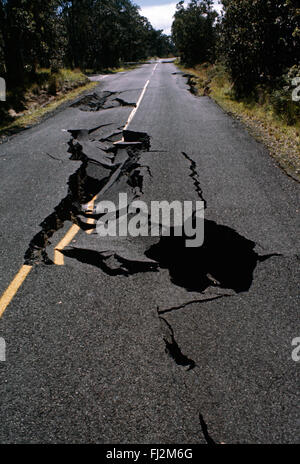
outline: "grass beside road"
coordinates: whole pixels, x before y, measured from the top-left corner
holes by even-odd
[[[37,123],[48,113],[52,112],[61,105],[72,100],[82,93],[95,87],[100,82],[90,82],[88,78],[79,70],[74,70],[63,69],[54,74],[48,69],[39,69],[34,77],[28,80],[22,88],[16,88],[7,92],[7,102],[0,102],[0,139],[29,127]]]
[[[192,84],[194,84],[198,95],[202,96],[207,95],[214,99],[225,111],[246,125],[250,133],[267,147],[269,151],[281,168],[294,178],[300,181],[300,121],[298,117],[290,125],[286,120],[285,115],[281,116],[275,112],[270,97],[266,91],[265,91],[260,99],[236,100],[232,90],[233,86],[224,68],[220,65],[214,65],[204,64],[199,65],[194,68],[188,68],[178,65],[184,72],[192,75]]]

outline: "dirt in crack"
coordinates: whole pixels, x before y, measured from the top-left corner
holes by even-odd
[[[120,97],[122,92],[116,92],[104,91],[102,92],[95,92],[91,94],[80,97],[76,102],[71,105],[71,107],[80,109],[82,111],[87,111],[94,112],[118,107],[123,106],[129,106],[134,107],[137,105],[134,103],[127,102]]]
[[[37,263],[54,264],[48,256],[46,249],[51,244],[50,240],[54,233],[63,227],[67,220],[77,225],[83,230],[88,230],[96,227],[87,223],[87,219],[97,217],[83,209],[94,197],[109,188],[121,178],[125,179],[128,186],[133,190],[135,195],[142,189],[143,181],[142,170],[139,164],[139,157],[142,152],[147,152],[150,148],[150,137],[144,132],[123,131],[123,140],[119,145],[109,141],[109,134],[104,142],[102,129],[110,125],[104,125],[91,130],[70,130],[72,137],[69,143],[70,160],[82,162],[80,168],[69,178],[67,195],[54,209],[53,213],[46,217],[41,224],[41,229],[32,239],[24,256],[25,264],[31,265]]]

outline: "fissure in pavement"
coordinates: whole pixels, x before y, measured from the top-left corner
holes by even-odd
[[[87,204],[108,185],[113,185],[120,177],[124,177],[129,187],[136,193],[143,190],[143,177],[141,173],[141,167],[138,161],[141,152],[150,149],[150,138],[146,133],[123,131],[123,141],[119,146],[109,141],[109,137],[104,141],[100,141],[101,137],[97,139],[97,134],[106,125],[90,130],[70,130],[72,137],[69,143],[70,160],[82,162],[80,168],[68,180],[68,194],[55,208],[53,213],[47,217],[41,224],[41,229],[33,238],[25,254],[25,264],[32,264],[42,262],[46,264],[53,264],[52,260],[48,257],[46,249],[51,244],[50,240],[54,233],[63,227],[67,220],[77,225],[84,231],[95,228],[95,225],[87,224],[84,219],[97,217],[83,210],[83,205]]]
[[[163,334],[163,339],[165,343],[165,348],[166,352],[175,362],[178,366],[188,367],[188,371],[193,369],[196,367],[196,363],[183,354],[175,339],[174,331],[170,323],[163,317],[159,316],[160,321],[161,325],[161,329]]]
[[[86,111],[95,112],[108,109],[119,107],[121,106],[136,107],[136,104],[127,102],[120,97],[121,92],[116,92],[105,91],[101,92],[97,92],[81,97],[70,106],[73,108],[77,108],[82,111]]]

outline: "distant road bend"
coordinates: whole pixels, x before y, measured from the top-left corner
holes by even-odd
[[[294,339],[300,337],[298,308],[299,256],[299,185],[280,170],[262,145],[256,142],[239,123],[226,114],[208,97],[196,97],[189,90],[187,80],[170,60],[144,64],[133,71],[108,76],[91,92],[80,97],[52,117],[0,145],[1,194],[0,335],[6,342],[6,362],[0,362],[1,421],[0,443],[204,443],[295,443],[299,441],[299,362],[292,356]],[[96,231],[98,201],[118,201],[119,193],[127,193],[130,200],[205,201],[205,241],[201,248],[186,248],[184,237],[128,237],[100,238]]]

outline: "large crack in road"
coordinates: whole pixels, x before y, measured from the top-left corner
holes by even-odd
[[[105,140],[101,138],[101,129],[107,125],[88,130],[70,130],[72,137],[69,144],[70,161],[80,161],[81,165],[77,171],[70,176],[68,183],[68,194],[55,208],[53,213],[46,218],[41,224],[42,229],[31,241],[25,255],[25,264],[32,264],[40,262],[47,264],[53,264],[47,254],[46,250],[54,233],[63,227],[66,221],[70,221],[86,231],[96,226],[87,224],[84,219],[98,217],[85,211],[84,206],[90,202],[95,196],[102,194],[121,178],[125,178],[125,182],[133,192],[133,196],[137,197],[137,192],[142,190],[143,179],[141,173],[142,167],[138,162],[140,151],[150,149],[150,139],[146,133],[123,131],[123,141],[116,145],[110,140],[116,133],[110,134]]]
[[[140,236],[134,240],[111,240],[99,238],[89,249],[73,246],[61,251],[65,256],[96,267],[111,276],[121,275],[125,276],[147,272],[159,272],[163,269],[167,270],[171,286],[184,288],[188,296],[192,291],[200,296],[181,305],[162,309],[158,307],[158,314],[165,351],[177,365],[185,367],[187,372],[197,367],[196,362],[183,353],[176,340],[174,331],[169,321],[165,318],[167,313],[184,308],[190,304],[216,300],[248,291],[252,285],[254,271],[257,265],[274,255],[259,256],[255,251],[256,243],[244,237],[230,227],[205,219],[204,228],[204,244],[198,248],[186,248],[185,242],[187,238],[184,233],[178,238],[171,229],[171,236],[160,236],[149,241]],[[149,133],[121,129],[109,123],[89,130],[69,130],[71,137],[69,145],[70,160],[80,162],[80,168],[68,179],[68,193],[41,224],[41,230],[33,237],[25,254],[25,264],[53,264],[47,252],[51,239],[58,230],[62,229],[67,221],[77,225],[83,231],[95,230],[96,225],[89,223],[89,219],[97,220],[102,216],[93,211],[87,211],[86,206],[96,195],[100,199],[115,199],[117,194],[126,192],[129,196],[130,201],[143,197],[148,182],[154,182],[150,168],[141,162],[141,156],[147,154],[151,157]],[[114,92],[104,92],[83,97],[72,106],[84,111],[98,111],[121,106],[136,106],[123,100]],[[190,155],[182,152],[189,165],[187,169],[187,177],[191,177],[197,196],[207,205],[203,195],[197,165]],[[200,423],[206,442],[214,443],[208,432],[203,418],[200,413]],[[112,132],[105,134],[112,125]]]

